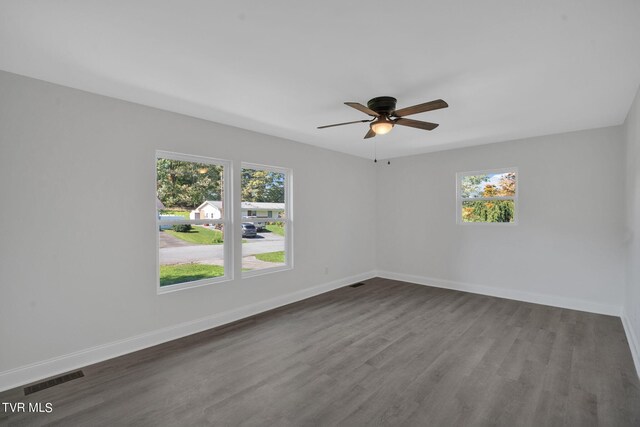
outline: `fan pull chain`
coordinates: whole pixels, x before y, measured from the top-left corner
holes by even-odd
[[[375,139],[374,142],[374,163],[377,163],[377,145]]]

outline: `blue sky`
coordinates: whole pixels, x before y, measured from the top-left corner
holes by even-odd
[[[503,173],[488,174],[476,175],[470,175],[473,176],[488,176],[489,180],[480,184],[477,189],[477,191],[471,194],[470,197],[480,197],[486,186],[489,185],[499,186],[500,179],[508,172]]]

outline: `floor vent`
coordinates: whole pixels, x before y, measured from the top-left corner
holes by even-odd
[[[355,284],[350,285],[350,287],[355,288],[365,285],[365,283],[364,282],[360,282]]]
[[[32,385],[24,388],[24,392],[25,396],[60,384],[79,378],[84,377],[84,373],[80,370],[67,374]]]

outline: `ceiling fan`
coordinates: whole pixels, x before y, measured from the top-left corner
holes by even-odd
[[[345,104],[366,114],[374,118],[368,119],[328,125],[317,127],[320,129],[356,123],[361,123],[370,122],[370,128],[364,138],[369,138],[390,132],[394,125],[398,125],[407,126],[430,131],[436,128],[439,124],[404,118],[407,116],[415,114],[449,107],[447,103],[441,99],[436,100],[396,110],[396,99],[388,96],[381,96],[369,100],[366,106],[356,102],[345,102]]]

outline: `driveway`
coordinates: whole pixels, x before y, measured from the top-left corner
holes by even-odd
[[[163,232],[159,234],[159,248],[178,247],[182,247],[192,245],[192,243],[187,242],[183,240],[177,238],[167,233]]]

